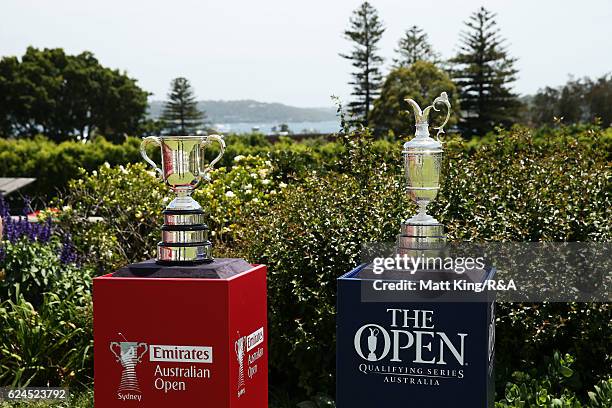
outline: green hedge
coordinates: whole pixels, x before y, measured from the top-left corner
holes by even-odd
[[[91,172],[106,162],[112,166],[143,162],[139,152],[140,139],[130,136],[121,145],[108,142],[101,136],[88,143],[72,142],[54,143],[41,136],[31,139],[0,139],[0,177],[36,177],[37,181],[22,192],[32,196],[40,196],[48,198],[56,195],[57,191],[65,191],[70,180],[77,177],[79,167]],[[251,155],[269,158],[273,161],[278,174],[288,179],[307,170],[332,171],[343,171],[338,165],[336,158],[345,152],[345,147],[336,137],[308,139],[298,142],[288,137],[281,137],[276,143],[271,143],[269,138],[261,134],[231,135],[226,137],[227,150],[218,166],[230,167],[233,163],[234,157]],[[593,125],[574,125],[560,128],[542,128],[534,131],[530,143],[541,144],[563,144],[569,139],[576,140],[583,145],[596,144],[599,150],[606,151],[608,160],[612,159],[612,128],[602,131]],[[375,140],[371,146],[372,152],[378,156],[379,160],[395,165],[399,157],[398,148],[401,137],[396,140]],[[498,132],[457,145],[463,152],[471,154],[488,145],[498,143],[500,133]],[[210,159],[216,154],[214,146],[207,154]],[[457,140],[456,136],[445,136],[445,140]],[[160,154],[151,152],[157,162]]]
[[[69,180],[78,177],[80,167],[90,171],[94,170],[106,162],[112,165],[117,165],[141,161],[139,150],[139,140],[135,138],[129,138],[122,144],[113,144],[100,137],[89,143],[71,142],[55,143],[41,136],[31,139],[0,139],[0,177],[33,177],[37,179],[35,183],[27,188],[22,192],[33,197],[49,197],[54,195],[59,191],[65,190]]]

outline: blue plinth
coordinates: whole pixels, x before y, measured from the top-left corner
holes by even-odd
[[[407,408],[489,408],[494,406],[495,313],[493,296],[486,296],[468,301],[458,299],[442,302],[424,293],[409,295],[402,294],[402,298],[377,302],[362,298],[362,285],[371,286],[372,280],[356,276],[364,269],[364,264],[338,279],[337,316],[337,406],[341,408],[399,406]],[[482,280],[492,279],[495,271],[483,271]],[[420,278],[408,275],[407,280]]]

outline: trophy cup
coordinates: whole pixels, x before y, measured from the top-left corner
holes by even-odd
[[[178,265],[208,262],[212,261],[212,245],[208,238],[208,227],[204,222],[204,213],[200,204],[191,197],[192,192],[199,186],[202,180],[210,181],[209,174],[215,164],[219,161],[225,150],[225,144],[223,138],[217,135],[202,136],[151,136],[143,138],[140,149],[141,154],[145,161],[151,165],[176,195],[163,212],[164,218],[164,224],[162,228],[162,240],[158,244],[157,263]],[[148,144],[154,144],[161,148],[162,165],[160,169],[155,162],[148,157],[145,149]],[[213,142],[217,142],[220,147],[220,153],[207,166],[204,161],[204,149]]]
[[[132,391],[133,392],[140,392],[139,386],[135,370],[137,364],[142,361],[143,355],[147,352],[148,348],[147,344],[143,343],[131,342],[110,342],[110,350],[115,356],[117,360],[123,367],[120,384],[118,390],[120,392]],[[141,347],[143,347],[142,353],[138,354],[137,350]],[[114,348],[118,348],[119,353],[116,352]]]
[[[428,252],[434,255],[444,248],[445,242],[444,226],[433,217],[426,212],[427,205],[436,198],[440,185],[440,175],[443,158],[443,148],[439,137],[450,117],[451,106],[446,92],[442,92],[433,102],[422,111],[418,104],[413,99],[406,99],[413,109],[416,123],[416,130],[415,137],[404,144],[402,153],[404,162],[408,196],[418,205],[418,213],[401,224],[401,232],[398,238],[398,253],[402,255],[418,256],[424,252]],[[437,130],[436,140],[430,137],[428,120],[431,110],[439,111],[436,104],[444,104],[447,108],[446,117],[442,125],[433,128]]]

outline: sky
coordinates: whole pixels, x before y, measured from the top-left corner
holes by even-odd
[[[350,62],[338,56],[338,52],[347,52],[352,45],[342,37],[351,13],[362,2],[357,0],[312,0],[302,1],[280,0],[89,0],[0,0],[0,56],[12,55],[21,56],[29,45],[37,47],[61,47],[71,54],[91,50],[103,65],[122,70],[138,80],[139,85],[153,94],[152,99],[165,99],[172,78],[183,75],[190,80],[199,99],[225,100],[248,99],[307,107],[331,106],[331,94],[350,101]],[[545,86],[557,86],[566,82],[569,75],[597,77],[612,71],[612,0],[606,0],[372,0],[386,28],[380,46],[386,73],[392,61],[397,42],[407,28],[415,24],[426,30],[434,48],[445,58],[453,56],[458,48],[458,39],[465,20],[482,5],[497,14],[497,22],[511,55],[518,58],[519,77],[513,88],[520,94],[531,94]]]

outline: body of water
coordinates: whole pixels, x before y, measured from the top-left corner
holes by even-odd
[[[227,133],[250,133],[256,131],[266,134],[276,134],[280,129],[280,123],[227,123],[223,124],[215,124],[212,126],[220,132]],[[338,132],[340,128],[339,120],[335,120],[331,121],[307,122],[286,122],[291,132],[295,134],[312,133],[331,133]]]

